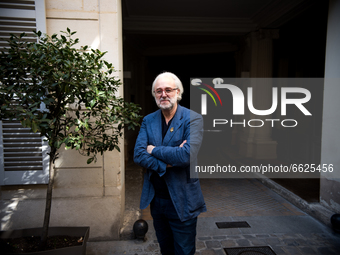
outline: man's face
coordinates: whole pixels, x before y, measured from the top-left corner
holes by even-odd
[[[174,80],[170,77],[163,77],[158,79],[154,87],[156,104],[160,109],[165,110],[171,110],[177,103],[177,97],[179,93],[179,89],[175,86],[175,84]]]

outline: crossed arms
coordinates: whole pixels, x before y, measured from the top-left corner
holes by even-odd
[[[161,176],[165,174],[167,167],[177,167],[184,168],[190,166],[190,158],[196,158],[202,140],[203,128],[203,121],[201,116],[198,115],[190,120],[188,117],[184,124],[186,127],[183,137],[183,142],[178,146],[155,146],[149,143],[147,128],[147,122],[144,118],[136,143],[134,153],[134,160],[138,165],[156,171]]]
[[[147,147],[147,151],[151,156],[152,154],[152,150],[157,146],[152,145],[148,145]],[[184,140],[181,145],[179,145],[180,148],[184,147],[183,146],[187,141],[188,140]],[[168,167],[172,167],[172,166],[168,164],[167,167],[168,169]]]

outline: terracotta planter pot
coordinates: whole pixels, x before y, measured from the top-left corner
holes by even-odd
[[[37,252],[22,253],[20,254],[39,255],[86,255],[86,244],[88,240],[89,236],[89,231],[90,227],[49,227],[49,236],[65,235],[72,236],[84,236],[83,244],[78,246],[74,246],[68,247],[52,250],[41,251]],[[24,229],[8,231],[0,231],[0,239],[11,238],[15,238],[29,236],[40,236],[43,228],[32,228],[30,229]],[[3,255],[12,255],[15,253],[0,253]]]

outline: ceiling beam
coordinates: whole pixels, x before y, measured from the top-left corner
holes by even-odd
[[[142,51],[142,54],[146,56],[171,55],[183,55],[200,54],[213,53],[230,52],[234,52],[238,50],[238,46],[230,43],[209,43],[207,44],[199,44],[181,45],[171,46],[155,47],[151,47],[146,49]]]
[[[133,16],[128,15],[123,18],[123,28],[125,33],[144,34],[179,34],[202,35],[244,35],[250,32],[263,28],[276,28],[288,21],[296,15],[310,6],[315,0],[273,0],[249,18],[237,18],[215,17],[194,17],[162,16]]]
[[[235,19],[225,18],[206,18],[180,17],[136,16],[125,17],[123,21],[123,28],[125,33],[144,34],[199,34],[222,35],[236,35],[245,34],[255,29],[256,25],[251,20],[244,18]]]

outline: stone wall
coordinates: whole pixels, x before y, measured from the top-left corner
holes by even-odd
[[[80,155],[77,151],[67,150],[61,150],[59,158],[56,163],[56,171],[57,171],[52,203],[51,226],[90,226],[90,240],[110,240],[119,239],[119,232],[122,225],[125,203],[124,170],[124,140],[120,143],[121,153],[115,151],[106,153],[102,156],[98,156],[97,162],[89,165],[86,162],[87,158]],[[69,28],[77,33],[73,36],[80,39],[79,47],[88,44],[91,48],[109,52],[105,56],[105,60],[112,63],[117,71],[115,75],[122,79],[122,36],[121,1],[115,0],[45,0],[46,12],[46,22],[47,34],[59,33]],[[1,186],[1,208],[2,214],[1,230],[10,229],[36,227],[42,226],[45,203],[46,185],[27,185],[23,186]],[[118,95],[123,96],[122,86]]]

